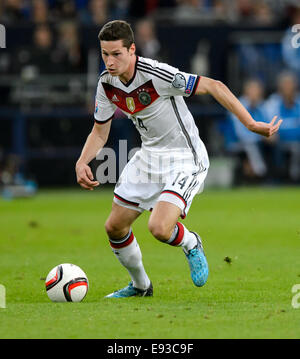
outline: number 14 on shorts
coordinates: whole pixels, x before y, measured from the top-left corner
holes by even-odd
[[[196,193],[198,193],[201,184],[201,180],[204,181],[204,177],[199,178],[196,174],[192,175],[188,175],[188,174],[183,172],[179,172],[171,183],[170,190],[178,195],[184,200],[186,206],[189,200],[190,201],[191,201]]]
[[[183,189],[185,186],[188,180],[191,176],[185,175],[186,174],[181,175],[182,173],[183,172],[179,172],[174,180],[172,184],[172,186],[179,185],[180,189]]]

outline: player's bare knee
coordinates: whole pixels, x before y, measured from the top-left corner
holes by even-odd
[[[115,229],[111,222],[108,219],[105,223],[105,230],[108,236],[111,237],[111,236],[114,232]]]
[[[114,222],[109,219],[108,219],[105,224],[105,230],[109,238],[120,238],[124,237],[129,231],[129,228],[121,226]]]
[[[166,241],[170,239],[172,233],[166,224],[162,222],[150,221],[148,223],[148,227],[153,236],[157,239],[161,241]]]

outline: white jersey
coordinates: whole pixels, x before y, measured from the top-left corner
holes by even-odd
[[[112,119],[114,112],[118,108],[132,120],[140,134],[142,142],[142,150],[161,153],[165,151],[187,151],[192,154],[195,165],[205,168],[209,166],[207,151],[200,137],[192,115],[183,98],[192,96],[196,90],[200,77],[194,74],[185,73],[169,65],[150,59],[137,56],[133,78],[125,84],[116,76],[111,76],[107,70],[102,72],[99,79],[96,96],[95,112],[94,116],[97,123],[105,123]]]

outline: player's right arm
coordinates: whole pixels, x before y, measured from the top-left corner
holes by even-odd
[[[95,100],[95,109],[94,116],[95,122],[92,130],[87,139],[80,156],[76,164],[76,171],[77,181],[84,189],[92,190],[99,185],[98,181],[94,180],[90,166],[88,164],[95,158],[99,151],[103,148],[107,141],[110,130],[112,118],[117,107],[107,99],[101,80],[105,79],[107,71],[104,71],[100,76],[98,83]]]
[[[91,132],[87,138],[86,142],[82,150],[82,152],[76,164],[75,171],[76,169],[77,183],[82,187],[89,190],[92,190],[99,185],[98,181],[94,180],[92,171],[88,164],[94,159],[99,151],[103,148],[107,141],[110,130],[111,124],[111,120],[107,122],[102,124],[95,123]]]

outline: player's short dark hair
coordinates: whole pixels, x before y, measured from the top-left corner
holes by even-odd
[[[128,50],[130,47],[134,42],[134,36],[133,31],[130,25],[130,24],[125,21],[121,20],[115,20],[107,23],[103,26],[99,33],[98,37],[100,41],[112,41],[123,40],[123,44]]]

